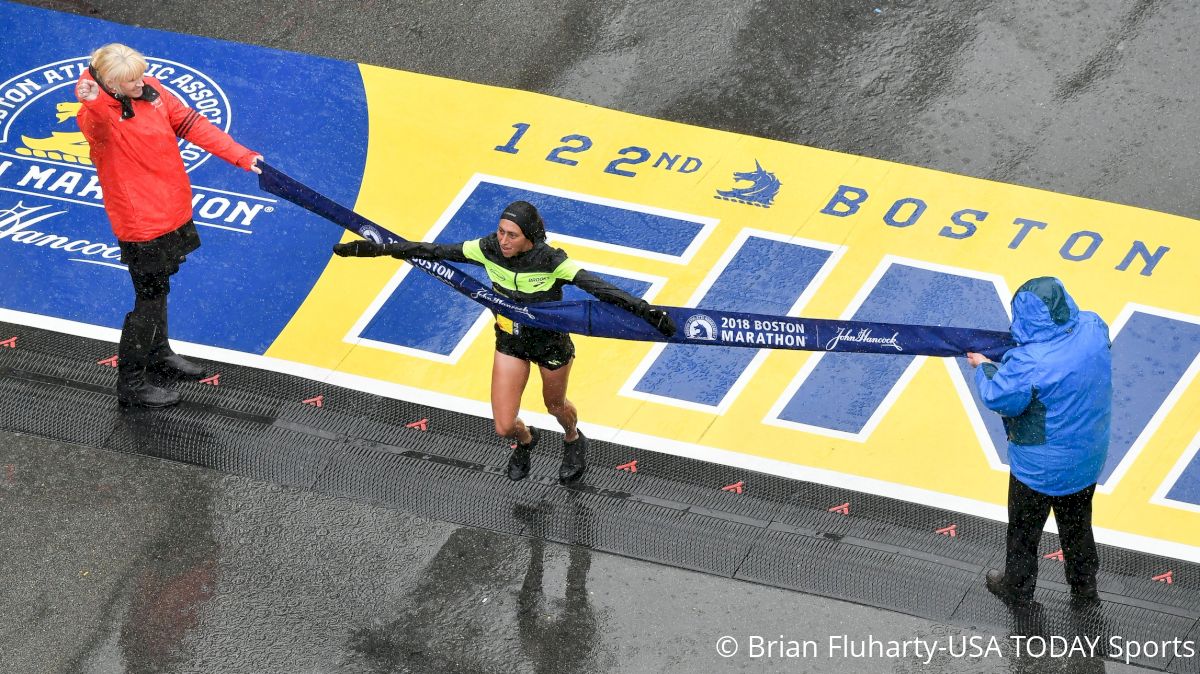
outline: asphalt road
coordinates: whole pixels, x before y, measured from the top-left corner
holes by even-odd
[[[1200,218],[1200,196],[1193,179],[1200,170],[1200,128],[1195,115],[1200,88],[1200,51],[1191,47],[1200,28],[1200,9],[1185,0],[935,0],[931,2],[856,0],[500,0],[481,2],[367,0],[350,4],[328,0],[205,1],[44,0],[33,4],[142,26],[201,35],[548,94],[645,115]]]
[[[881,610],[552,543],[425,519],[408,513],[139,456],[118,454],[0,431],[0,670],[8,674],[268,674],[329,673],[348,674],[494,672],[551,674],[617,672],[841,672],[863,674],[910,672],[1029,673],[1138,671],[1118,663],[1092,659],[1019,658],[1002,634],[1003,653],[978,658],[910,652],[904,657],[847,657],[827,647],[830,635],[943,644],[977,635],[970,630]],[[818,643],[804,658],[782,658],[787,640]],[[753,655],[753,636],[778,642],[771,657]],[[740,652],[723,658],[716,649],[722,636],[738,640]]]
[[[189,467],[7,434],[0,438],[0,510],[5,516],[0,532],[0,672],[775,671],[776,665],[798,671],[1125,671],[1124,666],[1096,661],[934,660],[817,661],[778,663],[717,657],[715,642],[729,632],[802,638],[843,632],[898,639],[940,637],[959,629],[896,614],[553,544],[476,530]],[[1200,52],[1189,47],[1200,28],[1200,9],[1181,0],[1043,2],[663,1],[336,2],[332,0],[32,2],[116,21],[529,90],[660,118],[1199,217],[1196,98],[1200,89]]]

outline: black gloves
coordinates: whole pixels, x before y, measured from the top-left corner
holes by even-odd
[[[369,240],[356,240],[349,242],[336,244],[333,248],[333,251],[336,255],[344,257],[375,257],[389,254],[384,250],[385,246]]]
[[[647,308],[641,312],[641,317],[649,323],[665,337],[669,338],[675,335],[676,330],[676,326],[673,320],[665,310],[647,304]]]
[[[410,242],[403,242],[388,244],[381,244],[368,240],[356,240],[349,242],[336,244],[333,248],[334,254],[344,257],[374,257],[390,255],[398,259],[408,259],[418,245]]]

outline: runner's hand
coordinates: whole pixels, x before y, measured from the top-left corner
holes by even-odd
[[[387,254],[383,246],[372,241],[366,240],[357,240],[349,242],[336,244],[333,248],[333,251],[336,255],[344,257],[375,257]]]
[[[676,326],[670,315],[663,309],[651,306],[643,312],[643,319],[649,323],[665,337],[669,338],[674,336],[676,331]]]

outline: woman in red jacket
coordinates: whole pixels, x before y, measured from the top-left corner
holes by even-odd
[[[172,352],[168,343],[167,306],[170,276],[177,272],[186,255],[199,247],[200,240],[192,218],[192,192],[176,139],[182,138],[239,167],[259,173],[256,164],[261,155],[242,146],[164,88],[156,79],[144,76],[147,65],[143,56],[128,46],[111,43],[93,52],[89,69],[77,81],[76,94],[82,105],[76,119],[87,141],[103,192],[105,210],[129,271],[136,297],[134,309],[125,316],[118,353],[118,398],[122,405],[164,407],[178,403],[179,393],[147,382],[148,370],[169,382],[179,378],[202,379],[205,370]]]

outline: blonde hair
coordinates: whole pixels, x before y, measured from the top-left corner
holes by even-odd
[[[93,52],[91,56],[91,65],[102,80],[105,85],[111,88],[114,83],[132,81],[141,77],[147,68],[145,57],[137,51],[125,45],[118,43],[112,43],[103,46]]]

